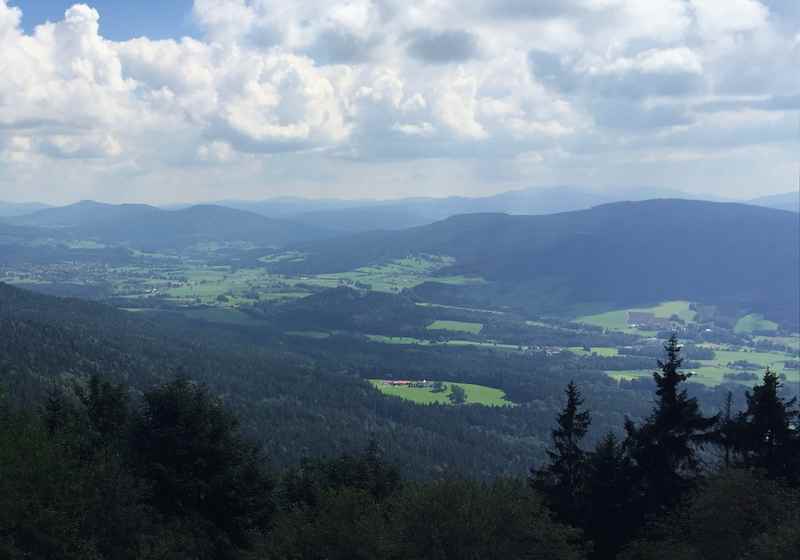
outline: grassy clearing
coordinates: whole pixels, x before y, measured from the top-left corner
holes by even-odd
[[[382,265],[362,267],[352,271],[307,277],[306,281],[312,284],[319,282],[333,282],[337,285],[355,285],[368,286],[370,290],[392,293],[396,293],[408,288],[412,288],[428,280],[432,279],[437,271],[453,264],[454,260],[448,257],[432,256],[424,257],[411,257],[395,260]]]
[[[410,337],[390,336],[367,334],[366,337],[371,341],[386,344],[411,345],[427,345],[434,344],[434,342],[426,340]]]
[[[729,367],[729,363],[745,361],[754,364],[753,368],[746,371],[753,371],[759,379],[767,367],[779,374],[784,374],[787,378],[787,383],[797,384],[800,372],[785,367],[785,361],[793,359],[791,355],[777,352],[761,352],[746,350],[721,350],[717,349],[715,359],[696,361],[700,365],[695,368],[684,368],[684,370],[692,372],[691,382],[699,383],[709,386],[714,386],[731,381],[725,378],[725,373],[735,373],[742,370]],[[649,377],[653,370],[641,370],[606,372],[611,377],[617,379],[631,379],[641,377]],[[755,384],[755,380],[749,381],[734,381],[749,386]]]
[[[676,315],[685,321],[689,322],[695,319],[696,313],[689,308],[691,302],[685,301],[669,301],[651,307],[635,308],[631,308],[611,311],[590,315],[585,315],[574,319],[578,322],[596,326],[610,330],[615,330],[624,332],[641,334],[644,332],[628,326],[628,313],[631,311],[648,312],[653,313],[656,317],[667,318]]]
[[[164,261],[163,265],[143,267],[135,266],[115,267],[104,272],[104,278],[113,284],[115,295],[123,297],[143,297],[158,296],[178,305],[199,304],[217,307],[233,308],[258,302],[302,298],[317,290],[346,286],[390,293],[396,293],[430,280],[458,283],[475,283],[481,279],[436,276],[437,272],[454,262],[451,257],[423,256],[398,260],[379,266],[365,267],[342,273],[314,275],[287,275],[272,273],[266,268],[239,268],[228,266],[211,266],[198,259],[174,257]],[[302,260],[306,256],[299,252],[284,252],[261,257],[264,264]],[[153,258],[151,254],[141,254],[142,257]]]
[[[488,348],[509,351],[523,351],[528,349],[528,347],[509,344],[505,344],[492,341],[481,342],[477,341],[461,340],[449,340],[441,344],[452,346],[472,346],[484,348]]]
[[[486,406],[513,406],[512,402],[505,400],[505,393],[498,389],[479,385],[463,383],[443,383],[445,390],[439,393],[434,393],[431,388],[403,387],[384,385],[382,380],[372,379],[371,383],[385,395],[396,396],[420,404],[437,404],[452,405],[448,399],[451,385],[457,385],[465,390],[467,397],[467,404],[478,404]]]
[[[287,251],[282,253],[260,257],[258,260],[265,263],[292,262],[301,262],[306,259],[306,254],[298,251]]]
[[[332,335],[330,333],[321,331],[288,331],[284,333],[289,336],[293,336],[314,339],[325,339],[330,337]]]
[[[68,248],[73,249],[91,250],[104,249],[108,247],[107,245],[97,242],[93,240],[71,240],[64,243]]]
[[[328,288],[340,286],[365,287],[374,291],[390,293],[397,293],[405,289],[409,289],[427,281],[432,281],[454,284],[467,284],[483,282],[481,278],[471,278],[459,276],[450,276],[444,277],[436,276],[437,271],[453,264],[454,260],[449,257],[431,255],[401,259],[377,266],[368,266],[345,272],[295,277],[283,277],[282,280],[290,284],[302,284],[322,288]],[[281,255],[268,257],[272,259],[283,259]]]
[[[428,330],[442,330],[454,332],[464,332],[472,334],[479,334],[483,327],[482,323],[456,321],[436,320],[425,328]]]
[[[386,344],[432,346],[430,345],[449,346],[470,346],[482,348],[487,348],[505,351],[512,351],[516,352],[528,350],[528,346],[521,346],[509,344],[505,344],[489,341],[456,340],[436,341],[427,340],[410,337],[390,336],[367,334],[367,338],[371,341]]]
[[[451,309],[471,312],[491,314],[498,315],[504,315],[505,312],[493,310],[482,309],[467,307],[448,305],[432,303],[420,302],[415,305],[422,307]]]
[[[566,349],[579,356],[590,356],[594,354],[603,357],[614,357],[619,355],[618,349],[614,347],[591,347],[589,351],[584,350],[582,347],[570,347]]]
[[[617,381],[623,380],[627,381],[643,377],[650,377],[653,373],[649,370],[632,370],[630,371],[610,371],[605,373],[609,376]]]
[[[738,320],[734,328],[734,330],[737,334],[750,333],[758,331],[774,331],[778,330],[778,324],[772,321],[766,320],[761,314],[750,314]]]

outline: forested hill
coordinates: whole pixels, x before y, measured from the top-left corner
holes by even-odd
[[[428,197],[403,198],[390,200],[368,199],[308,199],[287,197],[255,201],[218,201],[218,205],[254,212],[270,217],[287,219],[337,231],[355,233],[379,229],[396,230],[425,225],[456,215],[479,212],[499,212],[515,214],[541,215],[589,208],[602,204],[627,200],[643,200],[655,198],[677,198],[708,199],[703,196],[694,196],[689,193],[667,188],[641,186],[616,188],[605,192],[574,185],[559,185],[501,192],[493,195],[476,197],[454,196],[440,198]]]
[[[397,232],[375,232],[299,246],[308,256],[305,261],[275,266],[306,272],[333,272],[413,254],[449,255],[457,260],[454,266],[442,272],[481,276],[487,280],[529,287],[530,291],[549,292],[557,302],[608,302],[623,304],[680,299],[745,305],[776,316],[797,317],[800,224],[795,213],[740,204],[682,200],[654,200],[603,205],[588,210],[541,216],[523,216],[499,214],[472,214],[456,216],[430,225]],[[770,290],[763,290],[764,279],[769,278]]]
[[[132,313],[80,299],[48,297],[0,283],[0,395],[25,407],[41,401],[54,386],[68,388],[92,375],[129,385],[136,393],[181,376],[205,384],[240,416],[245,431],[260,441],[274,465],[292,465],[309,456],[328,456],[364,448],[371,440],[379,442],[410,477],[425,478],[450,469],[483,478],[502,473],[524,473],[530,464],[543,456],[543,444],[553,411],[544,406],[492,408],[479,406],[458,408],[442,406],[421,407],[399,399],[384,397],[366,381],[348,372],[346,360],[336,358],[336,352],[348,356],[347,340],[334,340],[319,360],[301,355],[302,349],[291,347],[267,327],[252,328],[218,326],[191,321],[173,313]],[[571,373],[567,370],[562,375],[551,374],[539,384],[544,404]],[[622,401],[635,398],[615,389]]]
[[[277,219],[272,219],[250,212],[212,205],[201,205],[170,211],[142,204],[111,205],[89,201],[84,201],[69,206],[44,209],[29,215],[10,218],[6,221],[11,224],[50,229],[55,228],[77,237],[91,239],[105,243],[122,244],[136,248],[155,249],[184,247],[200,242],[247,242],[263,246],[277,246],[328,237],[330,233],[315,226]]]

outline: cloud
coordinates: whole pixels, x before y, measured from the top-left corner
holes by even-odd
[[[672,187],[690,188],[692,181],[724,192],[729,179],[681,175],[678,167],[659,167],[664,161],[700,161],[698,153],[722,161],[748,145],[791,160],[790,151],[774,147],[791,141],[783,122],[795,122],[799,106],[800,13],[794,0],[489,0],[467,3],[450,0],[298,0],[194,0],[191,16],[202,33],[197,38],[109,40],[103,36],[102,14],[89,4],[75,4],[57,21],[22,31],[20,10],[0,0],[0,157],[0,198],[12,198],[23,184],[32,194],[66,189],[78,198],[97,192],[117,196],[134,187],[146,197],[191,198],[229,184],[240,190],[213,197],[299,193],[346,194],[360,181],[373,182],[375,195],[394,193],[404,184],[418,194],[491,191],[543,180],[608,183],[620,177],[609,161],[629,162],[633,151]],[[53,175],[66,178],[69,186],[51,187]],[[763,172],[763,159],[754,162],[753,174]],[[787,168],[787,160],[776,161],[777,169]],[[754,190],[764,182],[752,175]]]
[[[535,78],[544,85],[553,89],[568,92],[574,90],[580,79],[577,73],[571,66],[568,60],[562,60],[562,55],[555,53],[534,49],[528,53],[528,61],[532,72]]]
[[[122,152],[122,147],[116,139],[109,135],[90,136],[60,135],[52,135],[42,139],[39,150],[45,154],[57,158],[75,158],[80,159],[105,158],[119,156]]]
[[[478,39],[473,33],[463,30],[453,30],[435,31],[423,29],[412,32],[408,35],[409,43],[407,49],[410,56],[427,63],[438,64],[467,61],[479,55],[479,44]]]
[[[638,53],[633,57],[622,57],[597,65],[590,66],[585,73],[590,83],[591,91],[602,95],[616,97],[639,98],[647,96],[681,96],[698,92],[703,86],[703,67],[697,55],[688,47],[665,49],[651,49]]]
[[[757,0],[691,0],[690,4],[695,14],[697,24],[703,36],[713,38],[732,33],[749,32],[764,27],[767,23],[769,12],[768,8]]]
[[[535,19],[563,17],[569,15],[574,14],[582,9],[582,2],[575,0],[485,0],[483,8],[486,13],[497,17],[510,18],[528,18]]]
[[[350,64],[366,62],[370,60],[373,52],[381,42],[381,38],[377,35],[361,36],[342,29],[333,28],[321,32],[310,47],[303,51],[317,63],[322,65],[333,64]]]

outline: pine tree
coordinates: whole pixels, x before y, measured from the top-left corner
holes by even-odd
[[[90,378],[86,387],[77,384],[74,389],[77,397],[84,407],[91,427],[93,444],[97,448],[116,444],[124,436],[128,427],[129,413],[129,399],[127,388],[123,385],[114,384],[101,378],[96,374]]]
[[[565,521],[575,523],[579,517],[580,499],[582,492],[586,455],[579,445],[586,434],[591,422],[589,410],[580,411],[584,401],[575,383],[570,381],[565,391],[567,399],[565,406],[557,418],[557,426],[551,433],[552,447],[546,451],[551,463],[546,468],[534,474],[532,485],[546,494],[553,507]]]
[[[738,425],[733,412],[733,394],[728,390],[721,414],[718,418],[717,424],[713,432],[711,439],[722,451],[722,465],[726,468],[732,467],[733,461],[733,456],[734,448],[737,437]]]
[[[746,392],[747,408],[737,419],[737,437],[735,445],[745,465],[766,470],[767,474],[772,477],[786,478],[794,482],[800,481],[800,427],[800,411],[794,408],[798,399],[793,398],[787,402],[780,395],[782,384],[778,376],[768,368],[764,374],[761,384],[754,386],[752,392]]]
[[[687,381],[691,374],[681,372],[682,360],[677,338],[674,334],[665,345],[666,361],[658,361],[659,371],[654,372],[653,377],[657,386],[655,407],[651,414],[639,428],[632,421],[626,420],[625,427],[627,434],[626,446],[639,471],[646,511],[653,512],[671,506],[691,487],[701,467],[696,452],[698,448],[711,439],[711,429],[717,421],[717,417],[703,417],[696,399],[690,398],[681,384]]]
[[[632,501],[633,472],[631,463],[622,444],[613,433],[609,432],[597,445],[594,451],[588,455],[585,479],[585,491],[582,527],[593,544],[593,558],[612,558],[622,545],[635,531],[640,520]]]

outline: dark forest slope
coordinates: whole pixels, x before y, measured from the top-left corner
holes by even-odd
[[[488,280],[551,294],[556,302],[607,302],[622,304],[681,299],[746,306],[789,321],[797,317],[800,224],[794,213],[746,205],[682,200],[654,200],[641,202],[615,203],[581,211],[541,216],[511,216],[503,214],[473,214],[456,216],[430,225],[397,232],[376,232],[300,246],[309,255],[305,262],[283,264],[283,269],[307,272],[331,272],[420,253],[455,256],[457,263],[445,273],[476,275]]]
[[[100,304],[75,299],[46,296],[0,284],[0,393],[23,405],[39,401],[50,388],[95,374],[141,391],[181,375],[205,384],[239,415],[247,432],[263,443],[268,455],[279,465],[293,464],[306,456],[330,455],[362,449],[373,439],[385,447],[389,456],[407,467],[407,475],[421,479],[451,468],[482,478],[501,473],[523,473],[540,454],[552,411],[519,407],[502,409],[473,406],[457,408],[441,406],[421,407],[399,399],[383,397],[366,382],[331,362],[321,364],[300,355],[267,329],[224,327],[189,321],[177,315],[130,313]],[[553,395],[565,381],[555,375]],[[542,424],[535,430],[530,427],[534,417]]]

